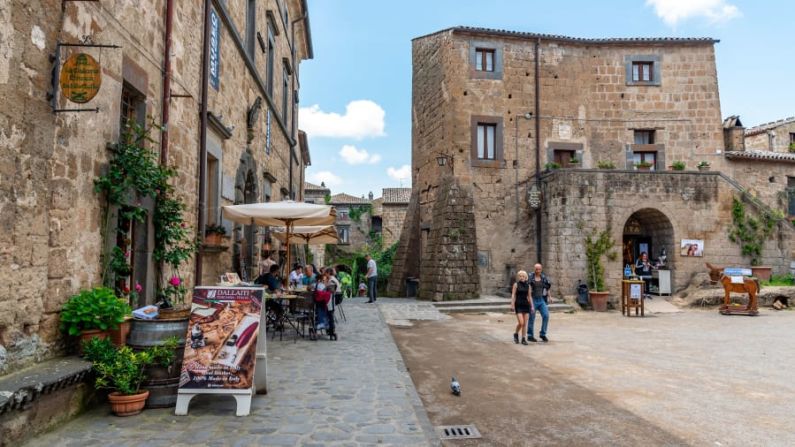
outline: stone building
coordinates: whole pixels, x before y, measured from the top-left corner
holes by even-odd
[[[94,179],[105,170],[112,155],[107,145],[120,140],[122,126],[131,122],[154,126],[148,147],[157,152],[162,162],[175,167],[178,175],[173,181],[177,196],[188,206],[184,217],[198,237],[209,223],[226,226],[229,239],[220,246],[205,246],[179,270],[187,285],[217,282],[219,272],[254,268],[263,230],[236,227],[220,218],[221,205],[293,198],[302,201],[303,170],[310,160],[305,136],[301,138],[296,124],[300,62],[313,57],[306,0],[268,0],[245,2],[210,1],[207,16],[202,1],[132,0],[87,2],[35,1],[2,3],[0,13],[0,158],[0,274],[6,279],[0,289],[0,375],[63,352],[64,340],[58,329],[59,310],[68,297],[83,289],[103,284],[108,252],[117,242],[102,235],[120,228],[121,219],[94,190]],[[152,258],[153,231],[151,203],[137,203],[147,214],[144,222],[131,227],[131,280],[144,287],[137,304],[153,302],[161,273]],[[73,57],[86,61],[90,55],[101,68],[101,84],[96,96],[81,104],[69,101],[53,75]],[[208,36],[207,60],[203,59],[203,32]],[[201,106],[206,91],[206,122]],[[209,84],[203,88],[203,71]]]
[[[606,264],[608,284],[616,300],[623,265],[647,250],[655,260],[665,248],[675,290],[685,287],[706,261],[718,264],[748,264],[727,236],[732,196],[743,196],[747,189],[724,154],[725,149],[713,38],[646,38],[588,39],[457,26],[412,40],[413,64],[412,195],[393,269],[390,292],[400,293],[407,277],[420,277],[420,297],[438,301],[493,293],[510,285],[515,271],[541,261],[556,281],[557,295],[573,295],[578,280],[586,280],[584,235],[609,228],[619,256]],[[795,229],[784,222],[764,250],[764,261],[780,273],[788,266]],[[680,256],[681,240],[704,240],[703,257]],[[772,204],[753,201],[753,212],[766,211]],[[667,171],[676,161],[686,164],[683,171]],[[710,172],[695,171],[697,164],[710,164]]]
[[[331,190],[325,186],[325,182],[321,182],[321,185],[316,185],[309,182],[304,182],[304,201],[308,203],[320,204],[324,204],[327,197],[331,198]]]
[[[372,223],[371,214],[372,212],[371,203],[373,199],[371,192],[369,198],[352,196],[345,193],[339,193],[331,196],[329,204],[335,207],[336,211],[336,226],[339,238],[339,249],[350,252],[360,250],[366,246],[370,241],[371,221]]]
[[[382,244],[384,248],[390,247],[399,240],[408,207],[411,194],[411,188],[383,188],[381,200],[381,222],[380,230],[382,237]]]

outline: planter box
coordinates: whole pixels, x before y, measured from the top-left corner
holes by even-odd
[[[772,267],[768,266],[752,266],[751,268],[753,276],[757,277],[761,281],[769,281],[772,275]]]
[[[221,245],[222,241],[222,235],[218,233],[210,233],[205,236],[204,241],[205,244],[211,246],[217,246]]]

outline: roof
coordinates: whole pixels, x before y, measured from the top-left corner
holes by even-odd
[[[331,204],[369,204],[370,202],[367,198],[361,197],[361,198],[353,196],[343,193],[332,195],[329,202]]]
[[[744,135],[747,136],[751,136],[763,133],[767,131],[781,126],[786,124],[795,123],[795,117],[787,117],[789,118],[781,119],[776,121],[763,124],[746,129]]]
[[[743,125],[740,119],[739,115],[733,115],[726,118],[723,123],[723,127],[724,129],[728,129],[736,127],[743,127]]]
[[[307,191],[327,191],[330,189],[322,185],[318,185],[308,182],[304,182],[304,190]]]
[[[791,162],[795,163],[795,153],[785,153],[769,151],[748,150],[744,151],[725,151],[725,157],[729,159],[742,160],[752,160],[778,162]]]
[[[410,200],[412,188],[384,188],[382,193],[384,201],[384,204],[408,204]]]
[[[525,39],[534,39],[551,40],[563,42],[587,44],[676,44],[707,43],[711,44],[718,43],[718,39],[706,37],[646,37],[624,38],[584,38],[558,35],[495,29],[478,27],[456,26],[415,38],[415,40],[446,32],[485,35],[497,37],[509,37]]]

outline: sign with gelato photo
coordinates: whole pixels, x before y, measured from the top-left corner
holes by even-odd
[[[264,290],[260,288],[230,287],[200,287],[194,288],[191,313],[187,332],[183,364],[180,379],[180,390],[235,390],[252,389],[256,359],[256,350]]]

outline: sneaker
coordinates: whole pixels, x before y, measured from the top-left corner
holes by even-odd
[[[540,336],[540,337],[543,342],[547,342],[549,341],[547,337],[544,335]]]
[[[528,345],[528,344],[524,337],[521,340],[521,344],[524,345]]]
[[[519,338],[517,333],[514,333],[513,336],[514,343],[518,344],[519,342]],[[524,338],[523,339],[524,341]]]
[[[534,336],[530,335],[532,336],[528,336],[527,341],[532,342],[537,342],[537,340]]]

